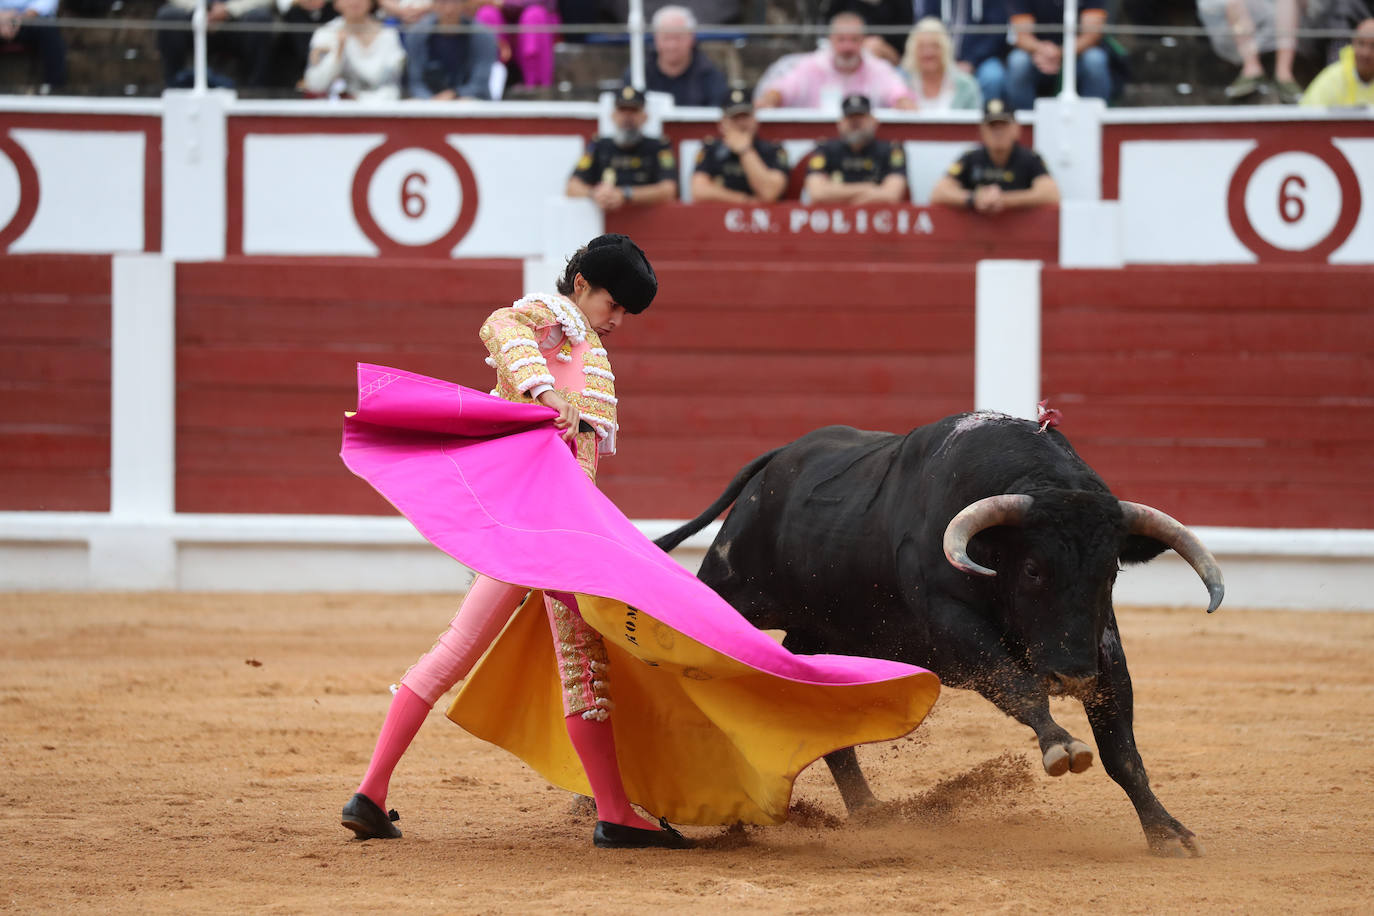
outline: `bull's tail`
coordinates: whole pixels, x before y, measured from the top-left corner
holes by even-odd
[[[654,543],[666,552],[673,550],[689,537],[704,528],[734,502],[740,493],[752,478],[769,463],[782,448],[778,448],[759,456],[743,468],[730,483],[720,497],[697,517],[671,532],[656,539]]]

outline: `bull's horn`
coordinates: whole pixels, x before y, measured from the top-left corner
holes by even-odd
[[[944,534],[943,545],[945,556],[954,567],[962,571],[989,577],[997,575],[995,571],[977,564],[968,557],[967,550],[970,539],[980,531],[998,525],[1016,525],[1022,522],[1032,502],[1032,497],[1020,494],[1006,494],[978,500],[963,509],[951,519]]]
[[[1157,509],[1143,504],[1121,501],[1120,503],[1131,533],[1150,537],[1163,543],[1172,549],[1192,566],[1208,589],[1210,600],[1207,612],[1212,613],[1218,608],[1224,595],[1224,585],[1221,571],[1214,557],[1193,532],[1175,519]]]

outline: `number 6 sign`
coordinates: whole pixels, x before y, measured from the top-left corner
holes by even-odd
[[[461,154],[438,135],[428,138],[392,137],[369,153],[360,164],[354,176],[352,191],[353,212],[361,229],[383,256],[447,257],[475,222],[478,202],[477,184],[471,169]]]
[[[1264,262],[1324,261],[1349,237],[1357,222],[1362,203],[1358,179],[1346,158],[1328,142],[1299,143],[1260,144],[1241,161],[1232,177],[1228,194],[1228,208],[1231,225],[1240,241]]]

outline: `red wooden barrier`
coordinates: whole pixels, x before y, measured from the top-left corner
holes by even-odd
[[[1116,271],[1045,270],[1043,281],[1043,389],[1065,414],[1062,429],[1122,498],[1150,503],[1193,524],[1263,527],[1374,527],[1374,316],[1368,308],[1369,268],[1299,267],[1130,268]]]
[[[712,500],[738,466],[759,453],[823,424],[840,423],[900,430],[969,405],[972,397],[973,270],[874,264],[859,287],[849,266],[784,263],[724,266],[657,260],[663,291],[646,315],[631,319],[609,342],[622,400],[621,452],[603,465],[602,487],[632,517],[692,516]],[[342,411],[353,406],[353,365],[360,360],[393,365],[487,389],[492,382],[476,332],[486,313],[520,295],[520,266],[513,262],[424,263],[235,260],[178,266],[177,509],[190,512],[393,513],[393,509],[347,473],[337,458]]]
[[[1374,527],[1374,315],[1367,307],[1368,268],[1299,267],[1132,268],[1112,271],[1044,270],[1043,390],[1065,414],[1063,429],[1122,497],[1157,505],[1192,524],[1268,527]],[[629,320],[609,342],[623,400],[621,452],[603,465],[602,487],[631,517],[687,517],[701,511],[750,457],[830,422],[898,432],[972,406],[974,268],[877,260],[855,263],[810,256],[720,260],[655,256],[663,292],[647,314]],[[344,470],[337,457],[341,414],[353,405],[356,361],[391,364],[485,389],[492,383],[475,330],[490,309],[519,297],[522,267],[515,261],[439,262],[237,259],[177,267],[177,509],[186,512],[387,513],[394,511]],[[110,260],[104,257],[6,257],[0,303],[6,318],[0,334],[0,510],[108,510]]]
[[[104,256],[35,255],[4,257],[0,295],[0,433],[0,510],[103,511],[109,510],[110,422],[110,257]]]
[[[355,363],[372,362],[396,366],[488,389],[491,371],[481,362],[487,352],[475,335],[482,319],[497,305],[519,298],[523,272],[518,260],[379,262],[373,260],[233,259],[224,262],[177,265],[177,510],[184,512],[355,513],[393,514],[394,510],[346,470],[338,458],[342,413],[355,405]]]
[[[772,205],[668,204],[656,207],[626,208],[606,214],[606,230],[631,235],[653,259],[667,258],[746,263],[762,261],[807,261],[868,266],[874,262],[968,264],[987,258],[1034,259],[1057,263],[1059,230],[1057,206],[1007,212],[991,217],[949,207],[919,207],[907,205],[829,206],[781,203]]]
[[[661,292],[645,315],[628,320],[609,343],[622,406],[619,454],[602,465],[601,488],[632,518],[691,518],[713,501],[740,466],[757,455],[820,426],[836,424],[900,431],[972,405],[974,268],[902,264],[864,264],[776,260],[757,264],[656,260]]]

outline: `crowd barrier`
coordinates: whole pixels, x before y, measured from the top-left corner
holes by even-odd
[[[340,417],[352,404],[353,363],[379,362],[489,388],[473,329],[492,306],[549,284],[561,256],[601,229],[630,231],[651,252],[663,283],[661,300],[617,335],[614,360],[624,399],[622,452],[604,465],[603,489],[651,533],[699,512],[750,457],[832,421],[896,432],[974,406],[1030,416],[1042,397],[1065,414],[1063,430],[1123,498],[1154,504],[1198,528],[1223,561],[1236,605],[1366,608],[1374,548],[1368,468],[1374,465],[1374,330],[1368,310],[1374,224],[1362,202],[1374,182],[1374,122],[1349,117],[1192,120],[1044,106],[1036,112],[1033,140],[1065,186],[1064,206],[999,222],[920,203],[874,208],[817,207],[800,200],[746,207],[682,204],[606,215],[553,193],[602,110],[552,108],[539,118],[326,113],[191,94],[94,111],[0,105],[0,255],[4,407],[0,411],[0,588],[441,589],[461,587],[465,572],[431,549],[337,461]],[[1170,559],[1121,576],[1120,600],[1196,604],[1196,579]],[[892,120],[892,127],[919,159],[942,162],[974,125]],[[685,145],[712,129],[709,116],[660,113],[661,129]],[[430,222],[408,222],[400,193],[421,174]],[[818,135],[827,122],[790,119],[765,125],[782,140]]]

